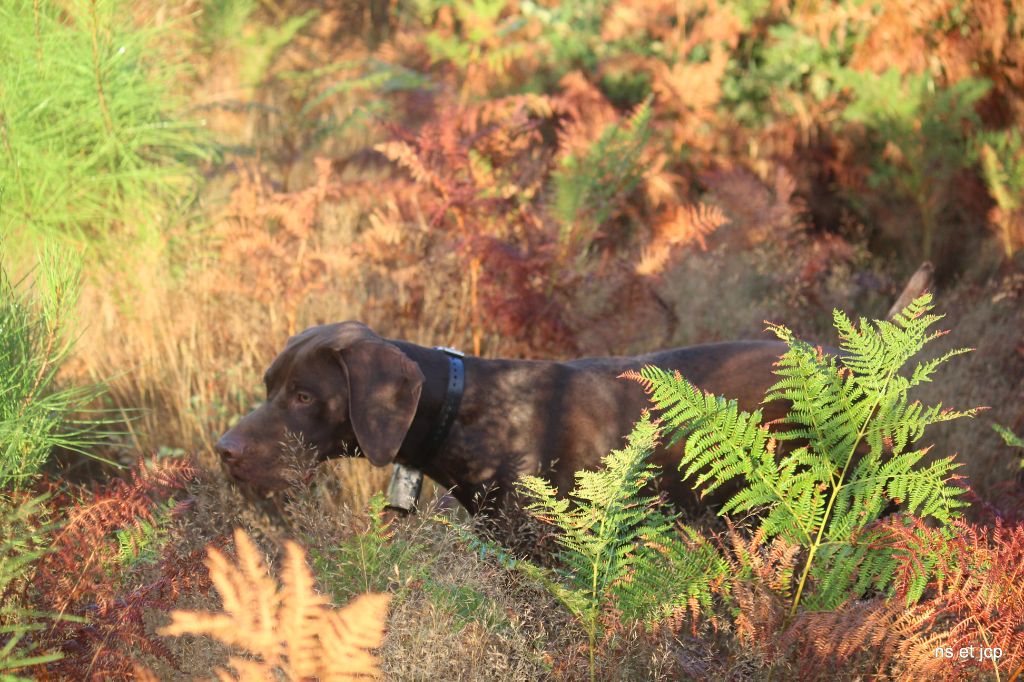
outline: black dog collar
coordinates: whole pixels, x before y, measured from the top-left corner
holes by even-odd
[[[446,347],[435,347],[447,355],[449,362],[448,380],[444,402],[434,426],[416,457],[417,462],[406,465],[395,463],[387,492],[388,507],[403,514],[412,513],[420,493],[423,477],[421,466],[435,455],[446,440],[459,409],[465,386],[465,372],[462,352]]]
[[[431,432],[427,438],[417,459],[421,462],[427,461],[436,455],[449,434],[451,428],[458,413],[465,387],[465,371],[463,359],[464,354],[456,350],[445,347],[434,348],[443,352],[448,356],[448,380],[444,402],[437,419]]]

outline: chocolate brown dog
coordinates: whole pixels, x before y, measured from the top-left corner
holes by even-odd
[[[709,344],[631,357],[588,358],[566,362],[466,358],[460,361],[444,351],[382,338],[362,323],[352,321],[311,328],[291,338],[265,374],[267,401],[222,436],[215,447],[233,476],[266,492],[288,487],[282,453],[288,432],[315,447],[320,460],[341,455],[347,445],[357,447],[376,467],[395,462],[417,467],[446,488],[472,513],[504,502],[519,477],[529,474],[545,475],[564,494],[572,488],[576,470],[596,468],[604,455],[623,446],[624,438],[650,402],[639,384],[617,378],[624,371],[650,365],[677,371],[704,390],[738,400],[742,410],[764,409],[765,419],[781,417],[787,405],[779,402],[760,405],[765,393],[776,380],[771,368],[788,346],[780,342],[758,341]],[[681,508],[698,508],[698,498],[677,472],[678,451],[661,448],[651,459],[663,470],[662,488]]]

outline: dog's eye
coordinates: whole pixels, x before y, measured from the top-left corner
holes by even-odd
[[[303,391],[297,391],[294,396],[296,402],[303,405],[307,405],[312,403],[314,399],[310,393]]]

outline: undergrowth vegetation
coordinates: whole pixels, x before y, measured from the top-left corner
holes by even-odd
[[[414,0],[407,2],[11,0],[0,7],[0,677],[86,679],[381,675],[389,679],[824,679],[865,677],[1018,680],[1024,673],[1024,486],[1024,305],[1024,7],[1016,0],[897,0],[815,3],[751,0]],[[486,523],[428,507],[416,519],[390,519],[379,494],[389,472],[356,460],[326,463],[286,494],[260,500],[224,480],[211,447],[221,433],[261,400],[260,376],[288,336],[312,324],[360,318],[383,336],[499,357],[618,355],[764,334],[764,326],[790,345],[771,396],[794,403],[786,421],[770,424],[662,367],[629,376],[652,391],[652,408],[599,472],[580,472],[570,497],[558,498],[544,479],[525,479],[519,511]],[[660,503],[657,477],[684,476],[720,514],[686,519]],[[906,279],[925,258],[935,263],[935,295],[882,322]],[[683,453],[680,471],[655,471],[646,458],[670,442]],[[933,332],[933,304],[947,316],[949,334]],[[813,344],[837,344],[838,358]]]
[[[564,566],[558,571],[568,585],[554,592],[570,611],[581,620],[588,637],[590,678],[595,676],[594,658],[602,611],[617,610],[623,619],[655,621],[668,614],[691,607],[696,618],[701,607],[710,608],[712,587],[721,587],[729,564],[717,558],[696,532],[684,527],[690,543],[676,537],[675,518],[658,510],[658,496],[641,496],[641,490],[653,480],[656,467],[645,462],[653,450],[658,430],[646,415],[630,434],[627,448],[607,455],[599,472],[581,471],[576,473],[577,485],[566,498],[559,498],[556,489],[539,477],[524,477],[522,487],[532,502],[526,509],[539,520],[555,525],[559,531],[556,542],[564,549],[558,556]]]
[[[777,362],[778,381],[765,400],[786,399],[792,404],[787,416],[769,425],[725,398],[705,393],[677,373],[650,366],[623,376],[643,383],[660,415],[656,423],[646,413],[630,434],[628,447],[605,458],[602,471],[577,473],[578,485],[566,499],[536,476],[522,480],[532,516],[557,528],[559,572],[569,584],[553,591],[582,622],[589,638],[591,680],[596,678],[594,660],[600,615],[677,627],[686,615],[695,622],[705,613],[718,627],[726,604],[739,610],[732,623],[740,637],[757,633],[765,660],[780,659],[801,667],[801,678],[823,675],[829,662],[845,662],[867,674],[917,677],[950,674],[950,667],[1019,671],[1024,662],[1016,568],[1004,571],[986,563],[996,554],[1020,552],[1019,538],[997,521],[993,534],[962,521],[963,493],[952,456],[921,464],[929,448],[914,448],[929,425],[977,414],[907,400],[907,391],[931,378],[943,362],[965,351],[956,349],[899,373],[939,333],[928,330],[940,317],[930,314],[930,295],[924,295],[888,321],[854,324],[837,310],[842,358],[828,356],[777,324],[771,328],[790,348]],[[661,432],[671,442],[685,442],[679,470],[703,496],[729,487],[718,514],[745,519],[743,530],[730,523],[727,539],[706,536],[657,510],[657,496],[639,496],[656,472],[647,460]],[[851,635],[847,642],[802,640],[829,627]],[[983,642],[978,656],[945,656],[947,650],[959,651],[975,640]]]
[[[74,341],[72,326],[81,285],[81,263],[68,253],[54,250],[43,253],[34,271],[31,292],[27,276],[13,282],[5,263],[0,262],[0,412],[0,491],[20,491],[30,486],[54,448],[59,447],[87,455],[103,441],[102,416],[93,414],[91,419],[82,413],[104,389],[99,385],[62,388],[56,385],[58,372],[71,353]]]

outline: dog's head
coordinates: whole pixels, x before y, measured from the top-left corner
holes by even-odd
[[[220,438],[215,447],[232,476],[265,492],[280,490],[290,485],[285,454],[288,439],[293,436],[315,449],[320,460],[340,455],[346,446],[357,446],[374,465],[382,466],[393,461],[415,415],[424,378],[418,366],[397,347],[378,336],[364,324],[353,321],[313,327],[289,339],[285,349],[274,359],[265,375],[267,401],[236,424]]]

